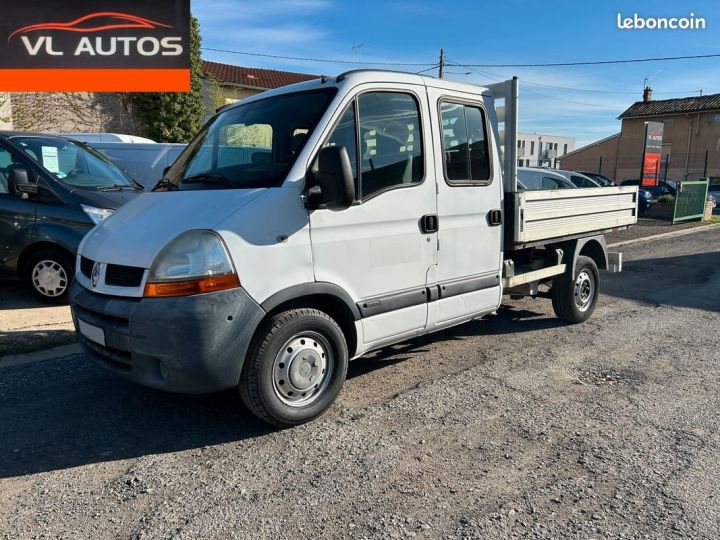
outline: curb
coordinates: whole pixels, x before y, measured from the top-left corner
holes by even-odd
[[[6,368],[20,366],[52,359],[60,358],[82,353],[82,349],[78,343],[70,344],[41,350],[30,353],[4,356],[0,358],[0,370]]]
[[[615,243],[607,246],[608,248],[612,248],[637,244],[659,240],[688,235],[708,230],[712,228],[718,227],[718,224],[709,224],[706,225],[678,231],[674,231],[625,241]]]

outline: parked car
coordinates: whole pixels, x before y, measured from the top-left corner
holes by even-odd
[[[524,189],[529,190],[562,189],[573,189],[577,187],[568,179],[554,171],[549,169],[529,167],[520,167],[517,169],[518,179]]]
[[[613,180],[601,174],[596,172],[584,171],[575,171],[578,173],[590,178],[599,184],[600,186],[605,187],[617,185]]]
[[[88,144],[108,158],[120,168],[129,176],[143,185],[149,192],[155,186],[162,177],[165,170],[170,167],[186,147],[184,144],[148,143],[149,144],[137,143],[94,142]]]
[[[143,188],[124,174],[120,169],[94,150],[79,142],[56,136],[8,132],[0,132],[0,276],[4,278],[21,278],[39,299],[47,303],[65,303],[75,268],[75,255],[80,242],[87,232],[110,215],[123,204],[136,196]]]
[[[155,144],[154,140],[148,138],[132,135],[109,133],[58,133],[57,135],[74,140],[89,144],[96,143],[115,143],[138,144]]]
[[[720,178],[710,178],[710,184],[708,190],[708,194],[713,196],[716,202],[720,201]]]
[[[599,183],[584,175],[573,171],[559,170],[554,170],[554,172],[562,176],[571,182],[575,187],[580,188],[592,188],[601,187]]]
[[[669,194],[675,196],[677,191],[677,182],[670,180],[660,180],[657,186],[643,186],[642,189],[648,191],[652,196],[654,200],[661,196]],[[621,185],[626,186],[630,185],[633,186],[640,186],[640,179],[631,179],[622,181]]]
[[[600,270],[621,271],[621,254],[608,252],[601,231],[635,224],[636,214],[620,205],[635,188],[580,190],[552,171],[519,172],[540,186],[570,189],[518,192],[515,173],[517,140],[506,141],[504,163],[499,159],[495,100],[503,101],[507,125],[517,125],[517,79],[484,88],[410,74],[360,70],[265,92],[222,110],[203,128],[153,192],[136,199],[83,239],[70,298],[78,337],[89,359],[113,373],[148,386],[175,392],[202,393],[236,387],[251,412],[278,426],[296,425],[316,418],[332,404],[343,385],[349,361],[378,348],[479,318],[497,310],[503,295],[537,296],[540,283],[548,285],[556,315],[576,325],[590,318],[599,296]],[[245,144],[262,127],[270,135],[261,148],[250,151]],[[95,280],[92,271],[100,262],[108,269]],[[583,205],[567,204],[579,192]],[[120,271],[125,280],[120,288],[115,278]]]

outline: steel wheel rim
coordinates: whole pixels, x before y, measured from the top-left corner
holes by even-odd
[[[48,260],[43,260],[36,264],[32,273],[32,282],[35,289],[43,295],[52,298],[60,297],[67,289],[69,280],[66,272],[62,265],[56,261]]]
[[[574,294],[576,307],[577,307],[579,311],[584,312],[591,306],[595,295],[595,285],[592,277],[587,270],[583,270],[576,279]]]
[[[292,407],[304,407],[316,401],[322,394],[329,384],[334,366],[334,359],[329,341],[319,333],[313,332],[302,332],[287,340],[274,360],[272,377],[275,394],[285,404]]]

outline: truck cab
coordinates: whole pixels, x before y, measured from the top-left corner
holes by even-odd
[[[581,322],[591,315],[597,299],[599,269],[613,266],[596,227],[574,228],[547,241],[515,215],[525,206],[532,217],[534,200],[517,192],[512,152],[505,152],[501,131],[516,132],[517,115],[512,106],[517,82],[494,90],[411,74],[376,71],[356,71],[267,92],[225,109],[212,118],[169,170],[155,192],[131,202],[88,235],[80,247],[71,299],[74,320],[84,348],[97,363],[124,377],[155,388],[188,393],[210,392],[236,386],[252,413],[282,427],[312,420],[331,405],[343,384],[349,360],[375,349],[482,317],[497,310],[504,294],[538,296],[537,284],[558,283],[553,303],[566,321]],[[630,203],[614,191],[599,196],[612,216],[596,226],[604,230],[632,222]],[[497,108],[500,94],[508,111]]]

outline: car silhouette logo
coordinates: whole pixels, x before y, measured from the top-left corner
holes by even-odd
[[[98,284],[100,276],[100,265],[99,263],[95,263],[92,270],[91,277],[92,287],[96,288]]]

